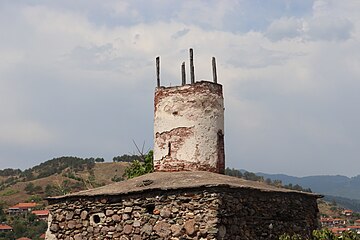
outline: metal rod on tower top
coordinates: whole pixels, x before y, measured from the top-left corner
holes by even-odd
[[[160,87],[160,57],[158,57],[160,56],[156,57],[156,67],[157,83],[157,87]]]
[[[190,53],[190,70],[191,80],[191,84],[195,83],[195,78],[194,69],[193,54],[193,50],[191,47],[189,51]]]
[[[215,57],[212,57],[212,63],[213,77],[213,82],[216,83],[217,83],[217,78],[216,65],[216,61]]]
[[[185,66],[185,62],[183,62],[181,66],[182,80],[182,85],[185,85],[186,83],[186,79]]]

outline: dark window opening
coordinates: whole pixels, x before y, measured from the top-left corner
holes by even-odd
[[[148,213],[153,214],[153,212],[155,208],[155,204],[149,204],[145,206],[147,214]]]
[[[222,131],[223,130],[219,130],[217,134],[217,151],[218,155],[217,168],[218,172],[224,174],[225,170],[225,159],[224,142],[224,135]]]
[[[180,200],[184,203],[188,203],[192,200],[189,198],[185,198]]]
[[[171,144],[172,143],[168,142],[168,156],[171,156]]]
[[[100,219],[101,220],[99,216],[98,215],[94,215],[93,218],[94,223],[97,223],[95,224],[100,223]]]

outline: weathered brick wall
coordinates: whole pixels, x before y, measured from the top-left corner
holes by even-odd
[[[119,196],[75,199],[59,202],[50,202],[50,211],[49,228],[47,234],[47,239],[123,239],[217,239],[273,239],[285,232],[295,232],[305,236],[313,229],[317,228],[317,206],[315,197],[292,193],[284,193],[262,192],[255,190],[218,188],[196,189],[150,192],[139,195]]]

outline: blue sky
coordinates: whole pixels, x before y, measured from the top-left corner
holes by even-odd
[[[358,126],[360,121],[360,66],[360,4],[357,0],[332,1],[318,0],[314,1],[298,0],[178,1],[153,0],[141,1],[98,0],[62,1],[4,1],[0,1],[0,168],[27,168],[52,158],[62,156],[103,157],[110,162],[114,156],[135,152],[133,140],[141,145],[145,141],[146,148],[151,148],[153,139],[153,96],[155,84],[155,57],[161,55],[162,81],[164,85],[177,85],[181,81],[180,64],[188,59],[188,48],[193,47],[195,54],[196,79],[211,79],[211,56],[217,57],[219,82],[224,85],[226,160],[227,166],[256,172],[283,173],[299,176],[322,174],[340,174],[351,176],[360,175],[360,131]]]

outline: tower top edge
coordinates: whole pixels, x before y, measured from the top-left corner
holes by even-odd
[[[205,80],[200,80],[193,83],[191,83],[183,85],[170,86],[166,87],[167,86],[162,86],[156,87],[156,90],[173,89],[183,89],[188,88],[193,86],[206,85],[211,86],[218,87],[222,88],[222,84],[211,82],[213,81]]]

